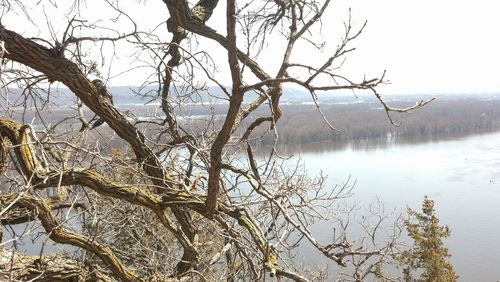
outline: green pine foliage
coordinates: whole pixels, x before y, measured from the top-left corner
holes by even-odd
[[[414,245],[412,249],[404,251],[399,258],[399,260],[403,267],[404,280],[408,282],[443,282],[456,281],[458,277],[453,269],[453,267],[448,260],[451,256],[448,250],[444,245],[442,239],[450,236],[451,232],[448,226],[440,226],[434,208],[434,201],[425,196],[422,208],[422,213],[408,208],[409,220],[404,221],[407,229],[409,237],[413,239]],[[420,274],[417,279],[413,276]]]

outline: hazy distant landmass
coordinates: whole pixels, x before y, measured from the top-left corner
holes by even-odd
[[[35,90],[31,93],[17,88],[9,88],[1,94],[4,101],[8,95],[9,101],[12,105],[21,104],[25,99],[27,95],[31,101],[38,99],[48,99],[52,103],[58,106],[71,106],[76,104],[76,96],[67,88],[60,87],[51,89]],[[159,90],[158,86],[151,85],[146,87],[132,86],[116,86],[107,88],[112,92],[115,105],[125,106],[130,105],[136,105],[159,104],[160,102],[158,95]],[[201,90],[194,90],[190,88],[172,88],[171,90],[173,99],[187,103],[198,103],[211,101],[221,103],[227,102],[228,96],[217,86],[212,86]],[[375,97],[369,94],[357,95],[350,92],[318,92],[317,97],[320,102],[327,103],[360,103],[366,101],[375,101]],[[312,98],[310,93],[301,89],[289,88],[285,88],[284,93],[280,100],[280,104],[298,103],[296,102],[313,103]],[[410,98],[417,99],[424,99],[433,96],[428,94],[410,95],[393,95],[386,97],[387,101],[406,99]],[[245,101],[251,101],[258,97],[257,92],[247,92],[245,95]],[[231,88],[227,86],[227,90],[230,94]]]
[[[384,98],[391,107],[406,107],[414,105],[418,101],[436,97],[437,99],[425,107],[410,114],[391,114],[394,120],[402,125],[398,127],[391,125],[379,101],[370,93],[362,93],[356,96],[351,93],[320,93],[317,98],[325,116],[340,132],[333,131],[324,122],[314,103],[309,92],[286,88],[280,102],[284,114],[276,127],[281,144],[298,144],[328,141],[412,137],[425,137],[432,138],[440,135],[463,136],[471,134],[490,132],[500,130],[500,93],[445,95],[416,94],[408,95],[391,95]],[[46,122],[56,123],[68,117],[76,116],[76,98],[67,88],[60,88],[49,91],[39,91],[24,95],[20,89],[9,89],[2,93],[2,115],[9,115],[24,122],[37,123],[36,109],[52,113],[45,116]],[[221,120],[227,111],[228,97],[219,87],[210,87],[205,90],[193,92],[192,89],[172,89],[172,100],[176,113],[182,122],[196,123],[197,119],[201,120],[205,117],[214,116]],[[113,94],[115,105],[133,120],[138,121],[154,118],[161,119],[162,115],[156,85],[142,88],[135,86],[108,87]],[[274,134],[269,131],[269,124],[265,124],[255,131],[252,142],[267,145],[274,143]],[[247,118],[246,125],[259,116],[269,115],[269,108],[259,109]],[[27,112],[15,110],[26,103],[32,110]],[[250,102],[257,97],[257,93],[248,93],[245,101]],[[196,134],[196,126],[188,127]],[[42,102],[46,100],[50,101],[52,107]],[[87,112],[90,117],[93,113]]]

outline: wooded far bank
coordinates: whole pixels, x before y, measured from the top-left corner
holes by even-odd
[[[386,116],[382,107],[374,101],[351,104],[331,104],[323,105],[322,109],[327,119],[333,123],[341,132],[336,132],[327,127],[314,106],[292,105],[283,106],[285,114],[277,128],[280,143],[289,144],[300,144],[318,142],[346,140],[344,141],[379,139],[403,139],[416,138],[422,140],[429,140],[438,139],[442,136],[451,137],[459,137],[474,134],[492,132],[500,130],[500,99],[496,98],[492,99],[477,98],[469,96],[465,97],[457,96],[449,96],[437,99],[423,108],[410,114],[393,115],[393,119],[401,124],[397,126],[392,125]],[[267,135],[263,138],[262,143],[268,145],[273,143],[273,136]],[[403,100],[392,103],[398,107],[403,107],[409,103]]]
[[[306,93],[291,92],[289,96],[285,93],[281,107],[284,113],[276,127],[279,145],[292,145],[332,141],[387,140],[411,139],[426,140],[433,140],[445,137],[457,137],[492,132],[500,130],[500,94],[438,95],[434,101],[423,108],[410,114],[392,114],[393,120],[401,126],[392,125],[379,102],[369,95],[356,98],[348,95],[322,97],[319,104],[324,115],[340,131],[334,131],[327,126],[319,112]],[[3,95],[2,104],[10,106],[3,109],[11,115],[26,122],[39,123],[39,117],[43,116],[45,123],[57,124],[63,122],[73,125],[78,122],[78,115],[72,101],[62,99],[54,101],[61,106],[41,108],[37,101],[43,97],[32,96],[26,101]],[[201,97],[202,102],[178,99],[177,114],[187,130],[196,135],[203,135],[208,122],[212,122],[211,117],[221,121],[227,111],[228,104],[217,95],[209,99]],[[134,95],[130,89],[125,87],[111,87],[115,92],[115,102],[121,111],[137,124],[146,124],[163,118],[159,113],[160,105],[148,103],[147,95]],[[275,143],[275,134],[268,125],[259,127],[253,132],[251,140],[252,144],[268,146]],[[397,95],[388,97],[392,105],[399,107],[405,107],[420,99],[429,99],[430,95]],[[110,133],[107,126],[99,127],[99,134],[108,137]],[[267,109],[263,108],[251,114],[256,117],[263,114]],[[23,104],[30,104],[32,109],[39,108],[35,111],[25,110]],[[50,115],[37,113],[37,111],[49,111]],[[91,118],[91,114],[86,112],[87,117]],[[213,127],[221,126],[214,123]]]

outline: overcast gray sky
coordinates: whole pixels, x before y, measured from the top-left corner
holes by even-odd
[[[349,56],[343,68],[344,72],[358,78],[377,76],[387,69],[387,77],[392,83],[381,88],[384,93],[459,93],[482,92],[500,92],[500,1],[492,0],[421,0],[417,1],[399,0],[334,0],[323,20],[322,35],[329,44],[325,50],[330,52],[338,44],[343,21],[347,19],[348,9],[352,7],[352,15],[355,26],[360,26],[364,20],[368,20],[368,25],[362,36],[352,45],[358,49]],[[156,24],[168,17],[168,11],[161,0],[147,0],[145,6],[137,6],[137,3],[122,1],[122,6],[135,5],[128,11],[140,18],[139,25]],[[117,60],[111,72],[111,85],[124,85],[139,84],[143,78],[140,72],[118,75],[128,64],[125,58],[121,63]],[[2,19],[3,24],[25,35],[36,36],[36,27],[19,25],[22,15],[13,15]],[[222,1],[208,25],[218,29],[221,33],[225,33],[224,20],[225,9]],[[277,56],[274,47],[264,51],[259,62],[273,70],[282,55]],[[319,62],[304,45],[299,45],[295,53],[296,58],[304,58],[311,62]],[[90,9],[90,15],[95,18],[109,17],[104,9]],[[215,58],[225,62],[225,54],[215,47]],[[229,83],[228,76],[222,66],[219,78],[225,83]],[[34,17],[41,18],[41,25],[46,24],[43,12],[33,13]],[[56,20],[55,29],[64,28],[64,24],[58,25]],[[89,1],[93,5],[102,5],[102,2]],[[50,9],[46,6],[46,12],[53,18]],[[269,46],[275,46],[271,39]],[[63,15],[59,15],[61,19],[66,20]]]

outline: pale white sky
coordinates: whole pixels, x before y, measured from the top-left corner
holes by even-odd
[[[392,85],[387,87],[387,91],[394,92],[500,92],[500,1],[490,0],[469,1],[465,0],[421,0],[417,1],[397,0],[354,0],[349,2],[356,17],[369,19],[366,32],[359,42],[359,52],[352,58],[354,66],[365,66],[370,70],[381,68],[387,69]]]
[[[348,18],[348,8],[352,8],[352,16],[355,26],[360,26],[365,19],[369,22],[365,31],[353,45],[357,50],[349,56],[342,73],[361,79],[365,75],[369,77],[377,76],[387,69],[387,77],[392,83],[380,89],[385,93],[447,93],[500,92],[500,1],[492,0],[421,0],[417,1],[399,0],[334,0],[324,18],[321,33],[327,43],[324,52],[333,51],[340,39],[343,21]],[[122,1],[122,6],[126,8],[131,15],[137,19],[140,27],[153,27],[168,17],[168,11],[161,0],[147,0],[144,5]],[[40,36],[46,33],[44,12],[33,4],[32,17],[39,25],[20,24],[24,15],[10,15],[2,18],[2,24],[27,36]],[[116,60],[112,69],[108,69],[109,59],[102,67],[102,71],[114,77],[109,81],[113,85],[125,85],[138,84],[143,80],[146,70],[115,76],[131,64],[127,59],[127,54],[132,53],[127,51]],[[274,75],[277,62],[281,59],[283,45],[271,38],[258,61]],[[313,53],[307,45],[300,43],[294,54],[295,59],[319,65],[321,57],[327,58],[328,54]],[[207,48],[213,52],[221,71],[217,77],[224,83],[229,83],[229,75],[223,70],[227,55],[214,43]],[[223,0],[208,24],[224,34],[225,30],[224,21],[225,8]],[[54,31],[61,33],[68,16],[60,13],[46,4],[45,11],[52,19],[60,19],[53,24]],[[109,9],[89,9],[89,18],[109,17]],[[169,42],[170,34],[163,34],[162,40]],[[87,1],[94,5],[102,5],[102,2]],[[123,27],[127,30],[127,23],[123,20]],[[26,1],[34,3],[39,1]]]

